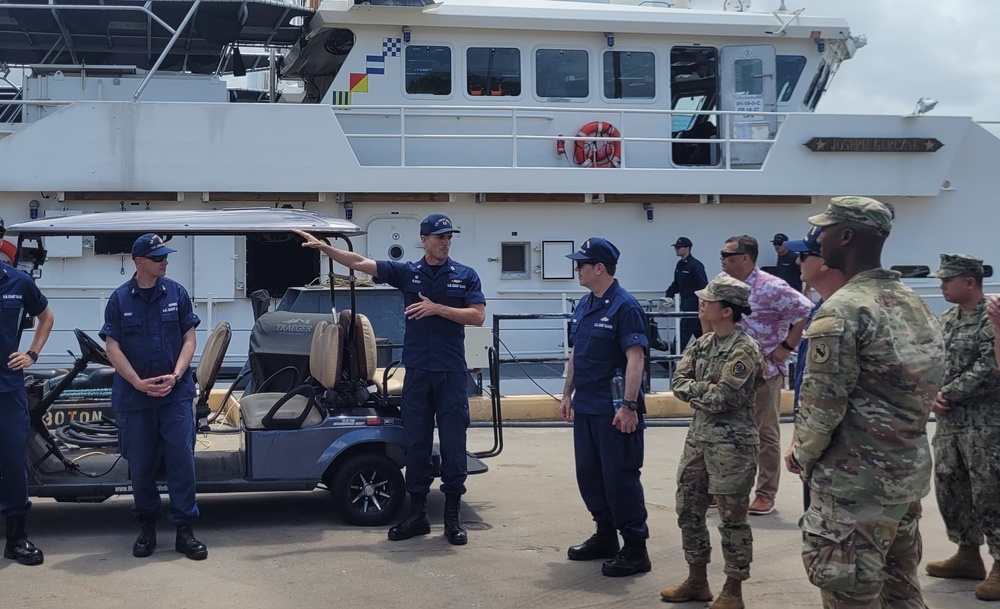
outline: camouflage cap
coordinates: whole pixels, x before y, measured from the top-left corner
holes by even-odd
[[[830,226],[843,223],[867,228],[879,236],[887,236],[892,229],[893,214],[887,206],[872,198],[857,196],[842,196],[833,198],[823,214],[815,215],[808,218],[808,222],[816,226]]]
[[[929,275],[934,278],[945,279],[965,274],[977,275],[981,277],[984,271],[982,260],[965,254],[940,254],[940,268]]]
[[[724,301],[740,307],[749,307],[750,285],[729,276],[720,276],[713,279],[704,289],[696,291],[695,294],[698,298],[708,301]]]

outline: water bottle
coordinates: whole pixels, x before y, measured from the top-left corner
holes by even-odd
[[[617,413],[623,402],[624,398],[624,379],[619,369],[611,380],[611,392],[614,412]]]

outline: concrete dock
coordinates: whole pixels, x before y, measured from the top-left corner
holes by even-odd
[[[413,607],[420,608],[494,608],[661,607],[659,589],[679,582],[686,574],[674,509],[675,475],[686,427],[648,428],[643,478],[649,515],[652,573],[621,579],[602,577],[599,562],[568,562],[565,549],[592,534],[592,524],[575,487],[571,432],[567,424],[552,428],[506,428],[504,453],[488,461],[491,472],[470,478],[463,513],[470,532],[469,546],[451,547],[441,534],[442,495],[435,490],[429,498],[433,528],[429,536],[401,542],[388,542],[385,528],[366,529],[346,526],[334,518],[326,492],[201,496],[202,517],[194,529],[209,548],[209,559],[193,562],[173,550],[173,530],[161,520],[158,549],[149,559],[133,559],[130,548],[138,528],[130,518],[130,498],[115,498],[102,504],[63,504],[38,500],[28,519],[30,536],[47,554],[43,566],[25,567],[8,560],[0,561],[0,586],[5,607],[99,609],[112,607],[173,608]],[[743,588],[748,609],[820,607],[819,593],[807,582],[800,559],[798,521],[802,503],[799,479],[784,473],[775,514],[751,517],[755,543],[752,577]],[[930,608],[955,609],[988,606],[974,598],[975,582],[922,577],[925,602]],[[955,547],[947,541],[934,497],[923,500],[924,562],[949,556]],[[708,513],[715,551],[709,571],[713,591],[719,593],[724,579],[714,511]],[[485,448],[493,441],[487,428],[470,431],[470,450]],[[785,424],[781,429],[787,441],[792,426]],[[707,603],[687,603],[676,607],[704,607]]]

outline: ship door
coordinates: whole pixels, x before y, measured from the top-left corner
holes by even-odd
[[[776,55],[774,47],[769,45],[735,46],[722,47],[720,55],[720,109],[724,111],[736,111],[742,114],[723,115],[726,126],[721,133],[732,139],[747,140],[771,140],[777,132],[777,118],[775,114],[765,115],[759,112],[776,112]],[[770,146],[768,142],[731,144],[730,165],[762,165]]]

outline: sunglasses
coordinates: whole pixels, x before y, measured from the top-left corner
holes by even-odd
[[[745,252],[735,251],[726,251],[724,250],[720,252],[721,258],[725,259],[740,255],[745,255]]]
[[[160,263],[167,259],[167,254],[162,254],[164,255],[145,256],[145,258],[155,263]]]
[[[581,260],[577,261],[575,266],[577,270],[581,269],[583,267],[588,265],[592,266],[598,263],[594,262],[596,261],[586,260]]]
[[[812,257],[821,257],[821,253],[811,252],[801,252],[797,255],[799,260],[804,262],[807,258]]]

